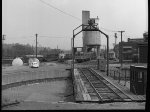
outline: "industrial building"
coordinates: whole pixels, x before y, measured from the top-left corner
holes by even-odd
[[[122,61],[125,63],[147,63],[147,61],[148,53],[147,55],[148,49],[148,32],[144,32],[146,33],[143,33],[143,38],[128,38],[127,42],[122,42],[122,54],[121,51],[121,47],[118,46],[121,46],[121,42],[117,45],[114,47],[115,54],[116,52],[116,57],[120,58],[119,59],[119,62],[121,62],[121,53],[122,55]]]
[[[88,25],[91,24],[96,28],[99,29],[99,20],[98,16],[97,18],[90,18],[90,11],[82,11],[82,29],[86,29],[88,31],[82,31],[83,47],[74,47],[75,59],[78,62],[80,62],[92,59],[95,57],[96,60],[96,54],[98,58],[99,56],[100,58],[100,49],[101,43],[100,32],[98,31],[93,31],[91,26],[87,28]],[[80,51],[77,50],[81,49],[80,50]]]
[[[116,59],[115,52],[113,51],[109,51],[109,60],[113,60]]]
[[[83,31],[82,35],[83,33],[83,51],[86,52],[88,51],[88,49],[96,48],[100,47],[101,44],[100,35],[99,31]],[[88,24],[90,20],[96,25],[98,25],[95,27],[99,28],[98,24],[99,26],[99,18],[98,17],[96,18],[90,18],[90,11],[82,11],[82,24],[87,25],[88,25]]]
[[[139,63],[147,63],[148,61],[148,42],[143,42],[145,43],[138,44],[139,50]]]

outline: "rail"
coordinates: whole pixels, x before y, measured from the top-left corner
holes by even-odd
[[[100,102],[108,102],[117,101],[122,102],[127,101],[131,101],[133,100],[121,91],[106,80],[104,78],[99,75],[98,77],[98,74],[96,72],[89,68],[79,68],[81,69],[77,68],[80,70],[81,74],[82,81],[83,79],[85,83],[87,83],[91,84],[90,85],[97,95],[98,98]],[[86,78],[86,82],[85,82],[84,78]],[[89,95],[93,93],[89,92]],[[89,87],[88,85],[87,87]]]
[[[102,83],[106,86],[107,86],[110,91],[114,91],[112,92],[117,95],[122,101],[124,99],[122,98],[112,89],[108,86],[107,85],[104,81],[103,81],[94,73],[93,72],[91,69],[87,69],[92,73],[94,74],[92,75],[94,75],[100,80],[101,80]]]
[[[100,100],[103,101],[102,98],[94,86],[90,81],[87,76],[86,76],[82,70],[81,71],[82,73],[86,78],[89,82],[90,84],[93,88],[97,94]]]

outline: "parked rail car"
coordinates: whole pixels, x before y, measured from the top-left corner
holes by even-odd
[[[65,54],[65,55],[64,59],[67,60],[72,58],[72,54]]]
[[[87,61],[91,60],[96,59],[96,54],[93,52],[86,52],[88,53],[81,52],[77,52],[75,55],[75,60],[79,63],[86,61]]]
[[[47,61],[57,61],[59,57],[59,55],[57,54],[50,54],[45,57]]]

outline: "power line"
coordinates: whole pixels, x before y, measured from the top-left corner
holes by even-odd
[[[69,36],[40,36],[38,37],[42,37],[53,38],[68,38]],[[72,36],[70,36],[70,37],[71,37]]]
[[[108,29],[101,27],[100,28],[102,29],[109,32],[119,32],[117,31]]]
[[[59,11],[60,12],[72,17],[76,19],[81,21],[81,19],[70,14],[61,10],[50,4],[42,0],[40,0],[41,2],[51,7],[52,8],[53,8]],[[105,28],[101,27],[101,29],[102,29],[109,32],[117,32],[119,31],[112,30]]]
[[[40,0],[41,2],[49,6],[54,9],[58,10],[59,12],[64,13],[64,14],[72,17],[76,19],[81,21],[81,19],[70,14],[59,9],[48,3],[42,0]]]
[[[51,36],[39,36],[37,37],[41,37],[54,38],[69,38],[69,40],[71,36],[53,36],[49,35]],[[15,36],[7,36],[10,38],[17,38],[26,39],[31,37],[35,37],[33,36],[19,36],[21,37]],[[3,38],[2,39],[3,41]],[[5,39],[4,38],[4,40],[5,40]],[[34,39],[34,41],[35,41],[35,40]]]

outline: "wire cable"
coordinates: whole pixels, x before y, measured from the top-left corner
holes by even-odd
[[[45,4],[46,5],[47,5],[52,8],[55,9],[64,14],[72,17],[76,19],[81,21],[81,19],[70,14],[61,10],[50,4],[42,0],[38,0],[41,2]],[[102,29],[109,32],[117,32],[119,31],[112,30],[105,28],[101,27],[101,29]]]
[[[67,38],[70,36],[40,36],[38,37],[42,37],[55,38]],[[69,39],[70,39],[71,38],[69,38]]]
[[[109,32],[119,32],[117,31],[108,29],[101,27],[100,28],[102,29]]]
[[[76,19],[81,21],[81,19],[70,14],[59,9],[48,3],[42,0],[38,0],[50,7],[57,10],[62,13],[66,15],[70,16]]]

